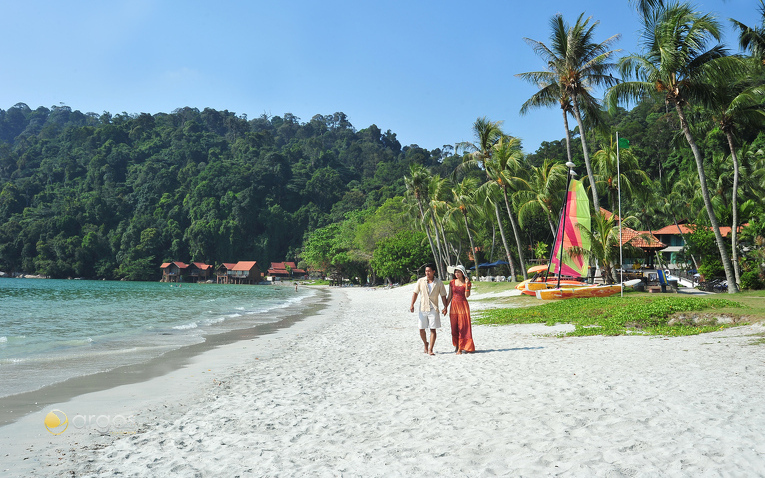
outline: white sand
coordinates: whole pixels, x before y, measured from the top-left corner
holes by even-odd
[[[674,338],[630,336],[620,337],[557,338],[548,335],[568,328],[531,325],[472,328],[478,354],[454,356],[447,320],[439,334],[434,358],[423,353],[414,315],[409,313],[410,286],[388,290],[334,289],[331,308],[276,335],[223,347],[200,356],[193,365],[155,380],[78,397],[0,429],[0,476],[210,476],[763,476],[765,472],[765,408],[762,403],[765,380],[765,345],[750,345],[765,328],[751,325],[699,336]],[[74,429],[53,437],[42,426],[43,415],[52,408],[79,413],[132,414],[126,434],[100,434],[92,430]]]

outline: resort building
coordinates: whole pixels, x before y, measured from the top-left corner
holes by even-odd
[[[163,263],[160,267],[162,271],[162,277],[161,282],[183,282],[186,272],[188,268],[188,265],[182,262],[171,262],[169,263]]]
[[[298,278],[302,279],[307,277],[307,272],[302,269],[298,269],[294,262],[272,262],[271,266],[268,270],[268,274],[272,279],[277,278]]]
[[[194,262],[188,265],[186,274],[188,281],[193,283],[200,282],[204,282],[211,279],[213,271],[213,266],[211,265],[199,262]]]
[[[237,263],[223,263],[216,269],[211,265],[200,262],[194,262],[190,264],[186,264],[182,262],[177,262],[163,263],[160,267],[162,271],[162,277],[161,282],[211,282],[215,273],[215,282],[221,284],[258,284],[261,280],[261,273],[257,265],[256,261],[241,261]]]
[[[256,262],[257,261],[240,261],[231,268],[231,273],[229,276],[230,283],[237,284],[258,284],[261,280],[261,274]]]

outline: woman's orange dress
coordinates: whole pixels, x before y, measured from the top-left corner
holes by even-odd
[[[474,352],[475,348],[472,337],[471,321],[469,305],[465,295],[466,286],[455,286],[455,280],[450,281],[450,289],[452,292],[452,296],[450,313],[450,317],[453,345],[463,351],[470,352]]]

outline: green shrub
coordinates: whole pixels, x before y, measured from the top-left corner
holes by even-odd
[[[759,290],[765,288],[765,284],[760,276],[759,272],[753,270],[751,271],[747,271],[742,274],[740,279],[741,281],[740,285],[742,289],[755,290]]]

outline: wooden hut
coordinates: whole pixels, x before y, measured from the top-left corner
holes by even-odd
[[[236,263],[222,263],[216,270],[216,283],[221,284],[226,284],[233,283],[231,277],[233,274],[233,269],[236,265]]]
[[[171,282],[175,283],[179,282],[183,282],[188,268],[188,265],[182,262],[176,261],[177,262],[164,263],[160,266],[162,271],[162,277],[161,282]]]
[[[187,276],[190,282],[203,282],[209,280],[212,276],[214,266],[200,262],[193,262],[188,265],[187,272]]]
[[[256,284],[260,282],[261,278],[261,274],[256,262],[257,261],[240,261],[231,268],[230,283],[241,284]]]

